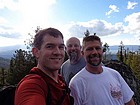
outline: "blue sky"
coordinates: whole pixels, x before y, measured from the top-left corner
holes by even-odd
[[[28,33],[30,33],[34,35],[34,31],[38,25],[42,28],[46,28],[51,27],[57,28],[63,33],[65,41],[72,36],[77,36],[81,41],[85,31],[89,30],[90,34],[96,33],[101,39],[103,43],[108,43],[109,46],[114,45],[119,45],[122,40],[124,45],[140,45],[140,0],[0,0],[0,47],[18,45],[24,45],[24,41],[27,39],[30,39]]]

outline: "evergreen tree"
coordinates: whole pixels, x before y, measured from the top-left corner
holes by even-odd
[[[103,52],[105,53],[104,60],[105,62],[107,53],[109,50],[109,46],[106,42],[103,46]]]
[[[31,50],[33,42],[34,37],[33,34],[29,33],[28,35],[30,36],[30,39],[26,39],[26,41],[24,41],[25,44],[27,48],[27,51],[25,50],[20,49],[16,51],[15,50],[15,54],[13,58],[12,56],[10,63],[10,67],[7,80],[10,84],[16,84],[30,71],[32,67],[36,66],[37,63],[35,58],[32,54]],[[38,25],[37,28],[34,32],[34,34],[38,32],[41,29]]]
[[[33,57],[33,56],[27,53],[27,51],[20,49],[16,51],[15,52],[14,58],[13,56],[10,63],[9,77],[8,75],[9,78],[8,81],[10,84],[17,84],[25,75],[29,73],[30,69],[35,66],[36,66],[36,62],[34,61],[36,61]]]
[[[0,85],[2,85],[2,87],[5,83],[5,69],[4,68],[0,68]]]
[[[89,30],[86,30],[86,32],[84,32],[85,37],[90,35],[90,34]]]
[[[125,63],[129,65],[132,69],[136,77],[140,80],[140,63],[139,65],[140,59],[140,54],[137,53],[137,54],[133,52],[129,52],[127,56],[128,56],[126,62]]]
[[[117,55],[120,61],[123,62],[124,60],[124,55],[123,57],[124,53],[123,55],[124,47],[123,42],[121,41]]]

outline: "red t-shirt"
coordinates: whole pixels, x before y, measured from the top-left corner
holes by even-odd
[[[47,105],[47,101],[48,89],[48,85],[49,85],[51,96],[51,105],[57,105],[57,103],[63,95],[65,90],[66,90],[66,86],[63,79],[59,74],[58,79],[58,83],[56,82],[51,78],[45,74],[40,70],[38,68],[34,68],[29,72],[33,72],[32,73],[26,76],[20,81],[16,90],[15,97],[15,105]],[[60,105],[70,105],[70,96],[68,92],[64,99],[63,103]]]

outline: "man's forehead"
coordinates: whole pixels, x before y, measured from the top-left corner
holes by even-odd
[[[79,42],[81,41],[77,38],[73,37],[69,39],[68,38],[67,43],[74,42]]]
[[[88,41],[84,43],[83,46],[101,46],[101,43],[98,41]]]
[[[64,44],[64,42],[62,38],[60,37],[54,37],[50,36],[52,37],[45,37],[43,42],[44,42],[45,45],[57,45]]]
[[[50,40],[52,41],[46,41],[45,44],[50,45],[58,45],[63,44],[64,46],[64,41],[54,41]]]
[[[80,42],[75,40],[76,41],[72,40],[74,41],[69,41],[65,44],[68,45],[80,45]]]

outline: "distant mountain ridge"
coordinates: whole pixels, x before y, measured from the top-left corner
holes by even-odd
[[[15,54],[15,51],[21,49],[22,49],[26,50],[25,46],[17,45],[15,46],[1,47],[0,48],[0,57],[8,59],[12,59],[10,58],[14,56],[12,55]],[[139,48],[140,50],[140,45],[124,45],[125,47],[123,48],[127,49],[128,47],[129,51],[138,51]],[[116,54],[118,51],[120,45],[116,45],[112,46],[109,46],[109,52],[113,53],[111,54]]]
[[[125,50],[130,49],[128,50],[134,52],[139,50],[140,49],[140,45],[124,45],[124,49],[127,49]],[[109,52],[113,53],[117,53],[119,49],[119,46],[121,45],[115,45],[113,46],[109,46],[110,51]]]
[[[6,47],[0,47],[0,67],[5,68],[5,69],[9,68],[11,57],[13,57],[13,55],[14,55],[16,50],[23,49],[23,51],[25,49],[26,51],[25,47],[24,49],[22,48],[24,47],[18,46],[10,46]],[[118,52],[119,46],[120,45],[117,45],[113,46],[109,46],[109,50],[110,48],[109,52],[111,52],[111,59],[115,60],[116,59],[117,59],[116,53]],[[140,50],[140,45],[127,45],[126,44],[125,49],[129,48],[130,51],[138,51],[139,48]],[[108,58],[110,58],[109,56]]]
[[[7,59],[0,57],[0,66],[1,68],[8,69],[10,64],[10,59]]]
[[[12,55],[14,55],[16,50],[23,49],[25,49],[25,46],[17,45],[13,46],[0,47],[0,57],[8,59],[12,59],[10,58],[14,56]]]

